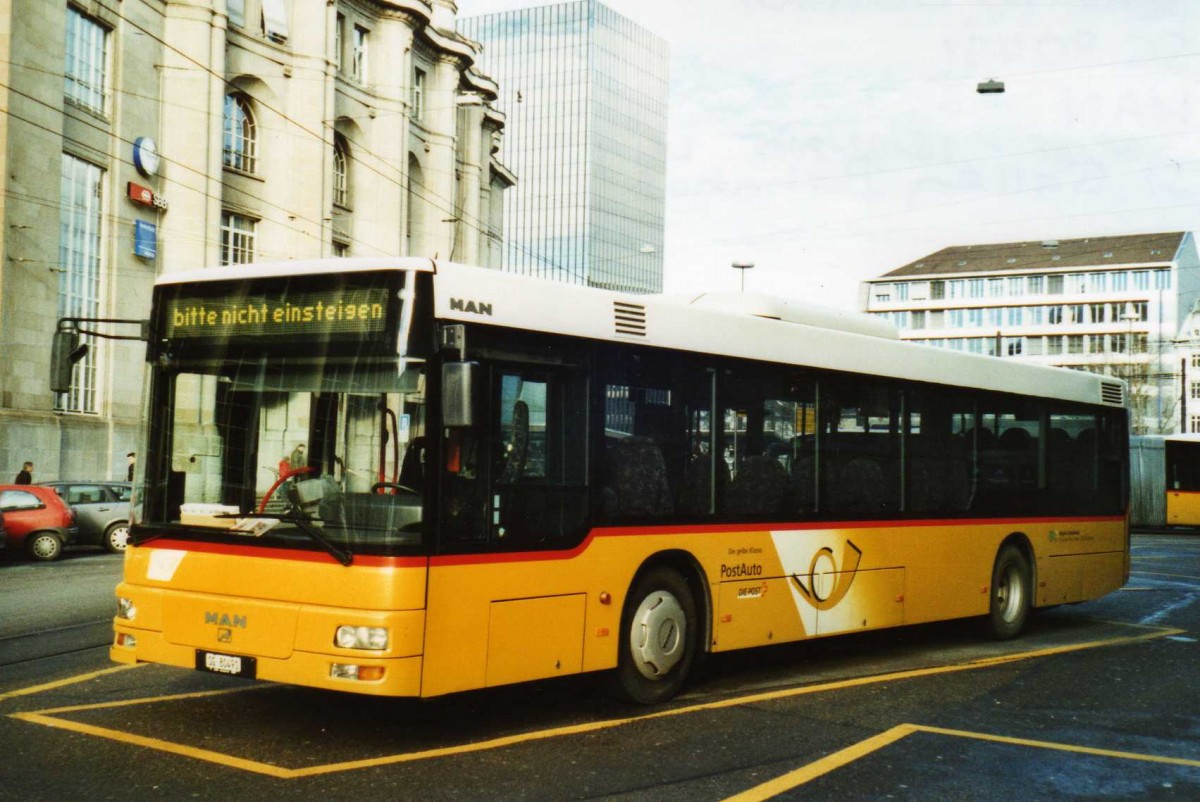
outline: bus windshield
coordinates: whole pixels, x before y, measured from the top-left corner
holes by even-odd
[[[158,290],[147,409],[148,441],[134,542],[165,535],[195,539],[253,541],[255,545],[327,551],[345,563],[350,555],[413,553],[424,547],[425,367],[423,337],[414,333],[411,296],[406,301],[400,277],[379,274],[167,286]]]
[[[212,533],[306,547],[313,544],[312,530],[341,549],[357,553],[390,553],[421,545],[425,438],[424,362],[417,361],[343,362],[252,353],[210,361],[197,360],[156,374],[154,395],[167,405],[155,415],[159,462],[147,468],[143,524],[198,527]]]

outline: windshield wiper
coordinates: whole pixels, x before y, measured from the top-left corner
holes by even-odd
[[[283,519],[295,524],[315,542],[319,544],[345,567],[351,565],[354,555],[350,550],[341,548],[328,539],[319,529],[300,516],[290,519]]]
[[[280,522],[293,524],[303,532],[313,541],[319,545],[344,566],[351,565],[354,555],[350,550],[341,548],[326,537],[318,527],[313,526],[309,520],[300,514],[287,515],[271,514],[254,516],[261,518],[274,518]]]

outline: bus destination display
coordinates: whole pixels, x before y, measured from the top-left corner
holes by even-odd
[[[335,335],[363,336],[384,332],[387,326],[388,290],[380,287],[358,288],[345,287],[327,291],[290,292],[286,294],[239,294],[231,297],[168,297],[163,307],[167,338],[294,338]]]

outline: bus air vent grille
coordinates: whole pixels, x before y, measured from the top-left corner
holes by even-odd
[[[647,325],[646,310],[644,305],[615,301],[614,306],[615,330],[617,334],[645,337],[647,332]]]
[[[1124,406],[1124,395],[1124,389],[1123,385],[1109,382],[1101,382],[1101,400],[1105,403]]]

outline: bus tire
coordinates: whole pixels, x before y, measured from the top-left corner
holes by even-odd
[[[622,618],[621,639],[616,675],[618,692],[626,700],[647,705],[665,702],[676,695],[687,679],[696,661],[699,632],[695,594],[685,579],[675,570],[660,566],[651,569],[638,578],[627,598]]]
[[[1000,548],[993,568],[988,619],[989,631],[994,639],[1003,640],[1014,638],[1022,631],[1030,614],[1032,601],[1032,574],[1029,561],[1024,551],[1015,544],[1009,543]]]

